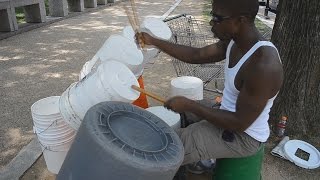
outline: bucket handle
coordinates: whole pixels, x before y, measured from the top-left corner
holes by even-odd
[[[34,125],[33,128],[33,132],[36,134],[41,134],[47,130],[53,125],[57,123],[58,120],[53,121],[46,129],[45,129],[40,132],[37,132],[37,129]]]
[[[38,143],[39,143],[41,147],[43,147],[42,153],[47,150],[47,151],[56,152],[62,152],[64,151],[59,151],[50,149],[50,146],[47,146],[43,145],[38,139]]]

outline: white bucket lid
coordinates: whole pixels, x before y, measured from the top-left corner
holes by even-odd
[[[137,99],[140,95],[140,93],[136,91],[131,88],[132,85],[135,85],[139,87],[139,84],[136,78],[132,72],[123,64],[119,62],[115,61],[108,61],[99,66],[99,67],[98,71],[102,74],[101,78],[101,82],[103,83],[107,83],[109,84],[104,84],[104,88],[110,86],[123,100],[131,102]]]
[[[133,42],[137,41],[135,39],[135,33],[132,27],[133,26],[128,26],[124,27],[124,28],[122,32],[122,36],[126,37],[127,38],[131,41]],[[153,51],[158,49],[153,46],[146,46],[148,47],[144,48],[144,51]],[[142,52],[143,54],[146,52]]]
[[[129,39],[130,41],[135,42],[135,36],[134,38],[135,34],[134,31],[132,27],[133,26],[125,26],[122,31],[122,36],[123,36]]]
[[[318,150],[315,147],[308,143],[300,140],[290,140],[284,144],[284,151],[285,155],[288,159],[289,160],[298,166],[303,168],[310,169],[314,169],[319,167],[320,165],[320,154]],[[302,150],[309,154],[309,159],[307,160],[302,159],[299,157],[295,155],[298,149]]]
[[[152,113],[157,116],[165,122],[171,127],[175,129],[178,128],[180,128],[181,121],[180,118],[180,114],[174,112],[165,108],[166,107],[160,106],[153,106],[155,107],[150,107],[146,109],[148,111]]]
[[[160,39],[167,40],[167,41],[171,39],[172,33],[170,29],[167,24],[163,22],[160,18],[146,17],[148,18],[145,18],[141,25],[142,32],[145,28],[148,32],[152,33],[152,35]]]
[[[138,48],[135,42],[128,39],[120,35],[111,35],[104,44],[98,52],[97,55],[101,60],[102,61],[106,61],[112,59],[123,63],[129,67],[129,69],[131,69],[143,63],[143,56],[142,52]]]
[[[170,96],[172,97],[175,96],[183,96],[193,100],[202,100],[203,98],[203,81],[200,79],[196,77],[188,76],[181,76],[183,77],[174,78],[171,82]]]
[[[52,96],[50,97],[44,98],[39,100],[36,102],[31,106],[31,110],[32,114],[40,116],[52,116],[56,117],[56,116],[60,115],[59,106],[59,100],[60,96]]]
[[[144,57],[143,62],[140,66],[137,67],[134,73],[136,77],[137,78],[138,78],[143,74],[143,70],[145,65],[146,64],[150,62],[158,55],[159,51],[158,49],[152,46],[148,46],[144,48],[142,52]],[[135,33],[132,27],[133,26],[127,26],[123,28],[122,35],[127,38],[131,41],[135,42]]]

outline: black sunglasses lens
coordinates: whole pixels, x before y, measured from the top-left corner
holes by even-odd
[[[212,15],[212,21],[218,23],[222,21],[222,18],[218,16],[214,15]]]
[[[210,12],[210,13],[212,17],[212,21],[216,23],[219,23],[224,20],[224,17],[220,15],[213,13],[213,11]]]

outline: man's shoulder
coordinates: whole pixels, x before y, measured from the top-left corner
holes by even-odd
[[[281,60],[279,55],[277,49],[271,46],[263,46],[256,50],[256,52],[251,56],[251,60],[249,60],[253,63],[249,63],[253,66],[257,68],[266,68],[277,69],[282,66]]]
[[[281,86],[283,79],[283,70],[281,61],[277,51],[274,47],[264,46],[263,46],[256,51],[251,58],[248,64],[248,68],[246,70],[245,75],[245,80],[251,84],[256,87],[257,86],[269,89],[267,93],[268,95],[269,93],[271,98],[272,97],[277,93]]]

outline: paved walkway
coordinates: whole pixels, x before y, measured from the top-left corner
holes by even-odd
[[[129,24],[121,3],[113,6],[104,8],[97,11],[86,13],[57,22],[46,26],[5,39],[0,41],[0,125],[0,163],[1,173],[3,169],[20,151],[24,147],[29,144],[34,137],[32,129],[32,120],[30,112],[30,108],[33,103],[38,100],[45,97],[59,95],[73,82],[77,81],[79,73],[84,63],[92,58],[105,41],[111,34],[120,33],[123,27]],[[150,0],[137,1],[138,12],[141,17],[155,16],[160,17],[166,13],[177,1],[169,0],[158,1]],[[201,10],[204,4],[194,0],[184,0],[171,14],[191,13],[197,17],[201,16]],[[149,77],[156,78],[154,75]],[[0,175],[0,179],[4,177]]]
[[[98,11],[86,13],[70,18],[21,34],[0,41],[0,145],[0,168],[4,167],[12,160],[18,162],[19,158],[25,154],[36,156],[36,153],[30,153],[30,151],[21,151],[22,147],[34,146],[32,127],[32,120],[30,112],[30,106],[37,100],[48,96],[59,95],[73,82],[77,81],[79,72],[83,64],[87,61],[91,59],[108,37],[112,34],[121,32],[122,28],[129,24],[125,14],[120,4],[100,9]],[[312,171],[307,171],[297,167],[288,162],[272,156],[268,153],[274,145],[270,144],[266,146],[266,156],[263,169],[263,179],[270,180],[277,179],[281,180],[288,179],[315,179],[319,176]],[[146,88],[150,91],[167,98],[170,80],[175,77],[175,73],[168,56],[162,53],[156,63],[145,71],[145,78]],[[155,0],[145,0],[143,1],[138,1],[138,8],[139,12],[142,17],[151,16],[161,16],[176,2],[172,0],[153,1]],[[47,171],[43,156],[22,176],[22,180],[37,180],[42,179],[53,180],[54,176]],[[181,4],[171,13],[174,14],[189,13],[201,19],[203,5],[207,0],[200,1],[196,0],[183,0]],[[197,176],[193,179],[210,179],[210,178]],[[0,169],[0,180],[4,178],[1,173],[2,169]],[[157,105],[157,102],[149,101],[153,105]],[[11,163],[9,167],[15,167]],[[20,172],[17,168],[15,172]],[[22,162],[28,162],[23,159]],[[19,156],[16,155],[20,152]]]

